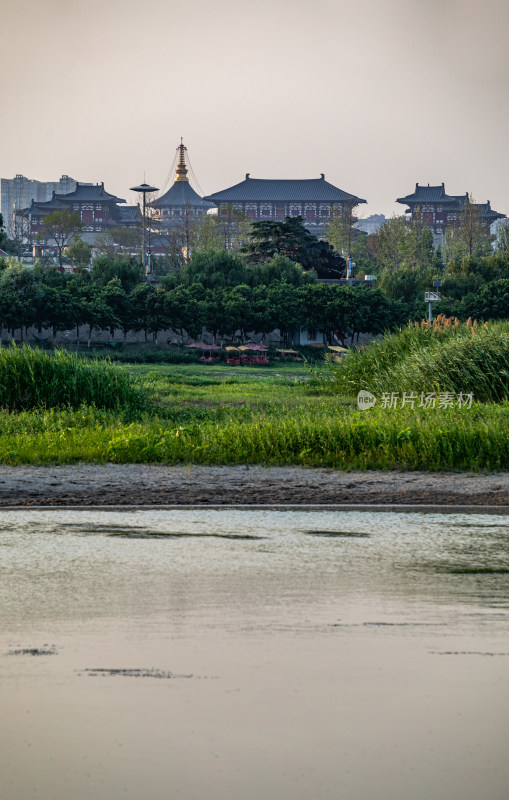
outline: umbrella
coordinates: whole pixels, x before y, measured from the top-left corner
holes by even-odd
[[[261,344],[253,343],[249,343],[243,347],[245,348],[243,349],[247,349],[255,351],[264,351],[268,350],[268,346],[266,346],[260,343]]]

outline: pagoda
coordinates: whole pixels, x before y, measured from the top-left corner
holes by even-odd
[[[198,218],[214,207],[214,204],[203,199],[192,187],[189,181],[186,163],[186,154],[187,150],[181,138],[181,142],[177,147],[178,159],[174,181],[169,190],[149,204],[154,210],[153,221],[162,225],[170,225],[177,222],[184,217]]]

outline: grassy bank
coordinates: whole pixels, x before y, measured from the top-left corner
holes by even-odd
[[[498,402],[509,398],[509,323],[503,322],[480,325],[470,322],[462,324],[452,318],[438,317],[433,324],[423,323],[410,324],[402,330],[372,342],[368,348],[354,351],[339,364],[329,362],[327,367],[318,371],[315,377],[316,383],[325,391],[330,391],[344,395],[356,395],[359,390],[367,390],[376,395],[387,393],[448,391],[455,393],[473,393],[476,400],[483,402]]]
[[[132,463],[260,464],[318,466],[342,469],[390,469],[397,468],[433,470],[457,469],[464,470],[486,470],[509,469],[507,447],[500,437],[500,427],[509,423],[509,407],[490,409],[479,407],[474,410],[475,419],[465,410],[462,415],[428,410],[414,418],[400,414],[381,417],[380,413],[361,419],[354,413],[311,415],[301,412],[286,419],[263,416],[255,422],[230,418],[221,422],[170,426],[161,421],[121,424],[114,418],[88,419],[82,427],[84,416],[77,420],[68,415],[64,426],[56,414],[42,429],[27,430],[25,425],[13,426],[0,436],[0,461],[5,464],[70,463],[77,461]]]
[[[107,409],[114,409],[126,415],[136,415],[149,408],[149,397],[130,375],[106,361],[88,362],[74,354],[58,350],[53,354],[45,353],[38,349],[25,346],[21,348],[0,348],[0,407],[12,411],[24,411],[30,409],[68,407],[77,408],[84,404]]]
[[[6,464],[70,463],[80,461],[135,463],[259,464],[321,466],[342,469],[363,469],[486,470],[509,469],[507,434],[509,427],[509,404],[478,404],[470,408],[418,409],[375,409],[359,412],[352,401],[333,394],[325,394],[306,379],[305,368],[295,364],[263,371],[198,366],[137,366],[130,367],[130,373],[143,382],[145,393],[155,402],[155,408],[129,423],[117,410],[92,408],[36,410],[18,413],[0,412],[0,462]]]

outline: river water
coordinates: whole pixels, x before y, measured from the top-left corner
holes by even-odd
[[[129,800],[179,798],[183,800],[429,800],[506,800],[509,792],[509,518],[504,515],[199,509],[131,511],[0,511],[0,800]]]

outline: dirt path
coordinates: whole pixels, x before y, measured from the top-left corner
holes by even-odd
[[[462,505],[509,505],[509,473],[479,474],[471,473],[373,472],[346,472],[295,467],[263,467],[227,466],[223,467],[139,465],[107,465],[80,464],[76,465],[41,467],[0,467],[0,507],[19,505],[79,505],[238,504],[301,504],[310,503],[333,504],[407,504],[424,505],[439,504]]]

